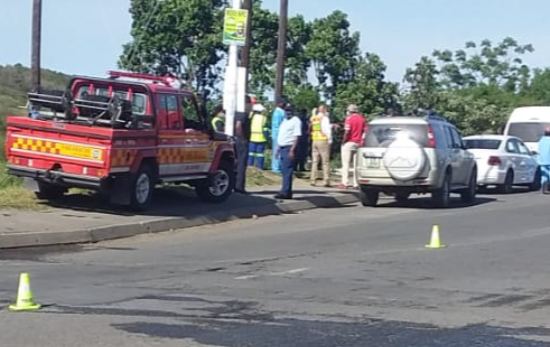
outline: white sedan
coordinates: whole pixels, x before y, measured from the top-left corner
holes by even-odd
[[[463,138],[464,143],[466,147],[476,158],[478,173],[477,184],[482,187],[496,186],[499,191],[507,194],[512,192],[513,186],[527,186],[531,190],[535,191],[541,189],[541,170],[537,160],[521,139],[513,136],[497,135],[476,135]]]

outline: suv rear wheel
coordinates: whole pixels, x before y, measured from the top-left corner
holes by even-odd
[[[360,196],[362,205],[368,207],[374,207],[377,205],[379,197],[380,192],[378,190],[370,188],[363,188],[362,186]]]
[[[235,185],[235,177],[233,167],[229,161],[221,161],[215,173],[211,174],[205,181],[204,183],[196,186],[196,193],[199,198],[205,201],[210,202],[219,203],[225,201],[231,195]]]
[[[470,179],[468,184],[468,188],[465,189],[460,192],[461,196],[461,200],[466,203],[473,203],[475,200],[476,195],[477,191],[477,169],[474,168],[471,173],[470,175]]]
[[[442,187],[432,192],[432,201],[435,207],[440,208],[446,208],[450,206],[450,202],[451,184],[452,174],[449,172],[445,175]]]

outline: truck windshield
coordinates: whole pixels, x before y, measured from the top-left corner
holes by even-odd
[[[132,113],[140,115],[145,115],[146,111],[146,103],[147,97],[145,94],[137,93],[133,93],[131,98],[132,106]],[[109,96],[109,92],[107,88],[99,87],[95,87],[93,95]],[[89,86],[81,86],[78,91],[77,98],[81,98],[84,94],[85,95],[89,93]],[[120,97],[122,99],[129,100],[127,91],[114,90],[113,93]]]
[[[525,142],[538,142],[544,133],[545,127],[550,127],[550,123],[524,122],[526,123],[510,123],[507,135],[515,136],[520,138]]]

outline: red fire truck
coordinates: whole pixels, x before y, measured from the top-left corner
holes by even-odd
[[[72,187],[95,190],[110,197],[111,203],[126,205],[136,210],[145,210],[151,202],[155,185],[165,183],[184,183],[194,187],[198,197],[211,202],[222,202],[232,194],[235,180],[235,150],[231,138],[212,129],[207,119],[205,109],[200,105],[194,93],[174,85],[175,78],[120,72],[110,72],[107,78],[73,76],[64,91],[42,89],[28,94],[29,117],[11,116],[7,117],[7,140],[6,147],[9,175],[34,178],[38,184],[40,197],[44,199],[59,199]]]

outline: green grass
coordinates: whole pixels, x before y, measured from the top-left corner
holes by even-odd
[[[38,210],[43,210],[45,208],[36,197],[33,191],[26,189],[22,184],[22,180],[16,177],[7,175],[5,164],[4,162],[0,162],[0,209]]]

